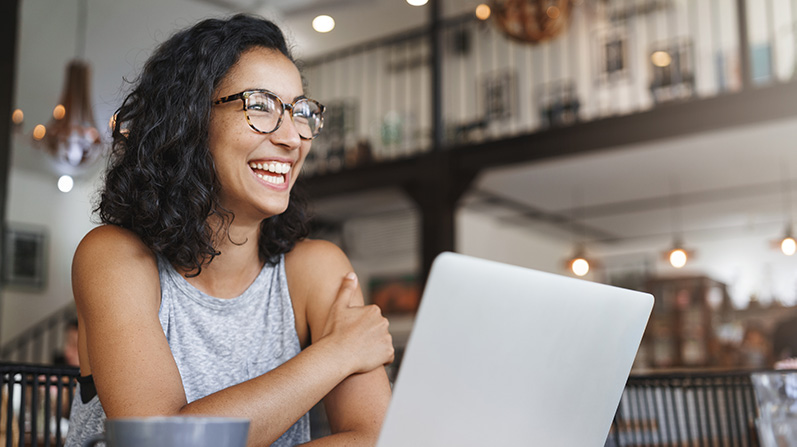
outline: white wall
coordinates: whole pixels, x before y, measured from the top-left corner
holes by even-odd
[[[46,283],[43,290],[34,292],[8,287],[2,291],[2,304],[0,328],[0,340],[7,341],[26,328],[72,302],[71,280],[70,275],[72,255],[81,238],[93,227],[90,218],[91,208],[90,197],[93,193],[94,177],[76,180],[74,189],[68,193],[61,193],[56,186],[57,176],[20,169],[12,169],[9,178],[9,192],[6,215],[9,223],[17,227],[44,228],[46,232]],[[24,150],[33,150],[28,147]]]
[[[565,264],[573,249],[571,241],[566,237],[562,238],[549,235],[521,226],[507,223],[494,216],[467,209],[462,209],[457,212],[456,251],[464,254],[557,274],[569,274]],[[584,279],[593,279],[592,274],[588,274]]]

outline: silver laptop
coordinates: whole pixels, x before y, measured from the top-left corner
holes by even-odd
[[[547,446],[576,447],[603,446],[653,305],[652,295],[451,253],[443,253],[434,262],[394,388],[394,392],[378,443],[379,447],[440,446]]]

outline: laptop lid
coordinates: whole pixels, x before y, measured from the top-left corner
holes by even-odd
[[[378,442],[378,447],[527,445],[573,447],[603,446],[653,305],[653,297],[647,294],[452,253],[442,253],[434,262],[394,388],[394,392]]]

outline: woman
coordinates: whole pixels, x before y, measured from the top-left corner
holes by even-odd
[[[227,20],[207,20],[177,34],[161,45],[147,62],[136,85],[118,111],[114,134],[114,151],[98,210],[104,225],[92,230],[78,246],[73,261],[73,286],[80,324],[80,390],[74,401],[67,445],[71,446],[102,430],[103,418],[161,415],[220,415],[251,419],[249,445],[293,445],[309,441],[308,410],[323,397],[333,435],[314,441],[314,445],[374,445],[391,394],[383,366],[393,360],[393,348],[386,321],[375,306],[366,306],[346,256],[332,244],[304,239],[308,232],[303,207],[291,193],[313,139],[322,127],[323,106],[304,96],[302,80],[279,29],[271,22],[240,14]]]

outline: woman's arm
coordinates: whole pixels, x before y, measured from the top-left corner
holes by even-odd
[[[375,361],[375,353],[385,351],[384,342],[375,342],[363,335],[382,330],[382,318],[363,312],[337,312],[356,290],[353,281],[345,281],[333,291],[333,302],[339,302],[330,313],[330,332],[295,357],[269,373],[187,404],[180,375],[159,321],[160,289],[156,258],[133,233],[113,226],[105,226],[94,230],[86,236],[77,249],[73,263],[73,288],[83,334],[81,361],[82,375],[92,374],[105,412],[111,418],[138,416],[192,414],[244,417],[251,420],[249,445],[268,445],[274,441],[319,400],[352,373],[369,370],[389,360],[388,354]]]
[[[336,321],[334,313],[351,312],[365,312],[382,317],[379,308],[374,305],[363,307],[364,299],[358,286],[347,307],[343,308],[335,293],[336,287],[352,268],[345,254],[333,244],[322,241],[302,241],[286,258],[286,271],[292,298],[297,302],[299,309],[303,305],[311,342],[309,348],[323,341],[331,330],[330,321]],[[375,445],[391,394],[388,380],[382,364],[374,369],[349,376],[333,389],[323,400],[333,435],[310,443],[314,446],[340,446]],[[370,337],[386,337],[384,342],[390,345],[389,357],[392,362],[392,342],[387,331],[387,319],[383,329],[373,333]]]

